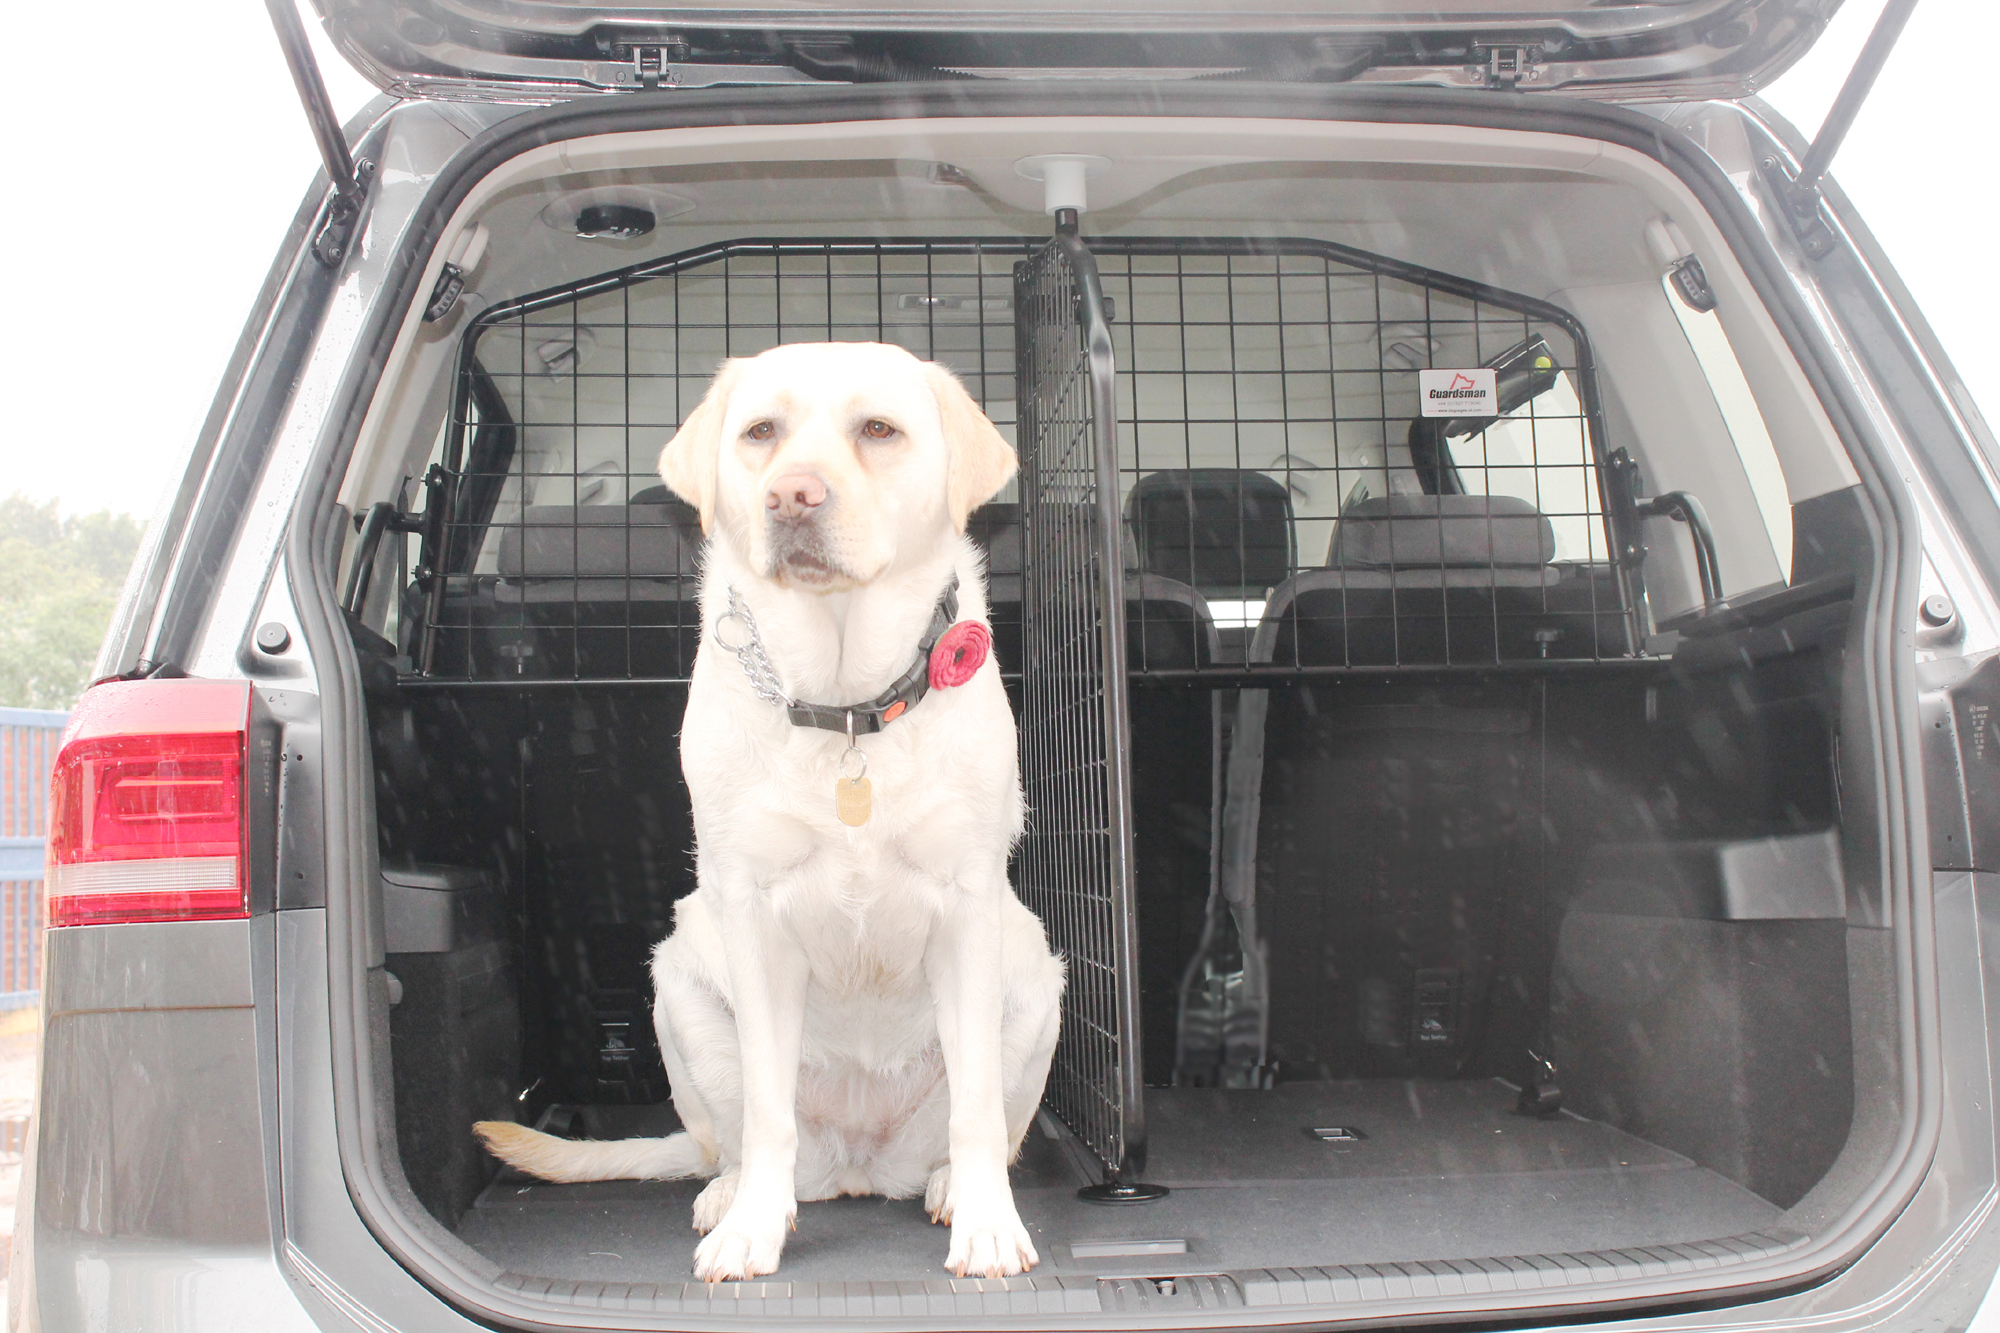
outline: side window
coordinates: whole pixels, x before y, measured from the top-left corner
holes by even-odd
[[[1752,488],[1783,577],[1790,581],[1792,552],[1792,519],[1788,488],[1767,427],[1719,319],[1712,311],[1698,311],[1684,303],[1670,277],[1662,279],[1672,308],[1707,381]]]

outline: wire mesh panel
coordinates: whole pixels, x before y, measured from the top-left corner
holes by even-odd
[[[1227,658],[1280,669],[1481,665],[1513,659],[1622,657],[1631,651],[1631,598],[1605,526],[1595,380],[1587,339],[1568,313],[1540,301],[1312,239],[1104,239],[1091,242],[1118,317],[1113,325],[1123,402],[1119,460],[1133,563],[1140,572],[1193,585]],[[1449,410],[1453,383],[1492,385],[1475,407]],[[1150,643],[1171,639],[1165,626],[1148,626]]]
[[[1116,478],[1112,350],[1094,264],[1074,233],[1074,220],[1048,247],[1016,268],[1025,584],[1023,616],[1024,675],[1019,720],[1028,827],[1017,862],[1018,892],[1043,919],[1069,970],[1061,1031],[1046,1091],[1047,1104],[1103,1162],[1112,1181],[1129,1183],[1145,1165],[1144,1107],[1139,1068],[1129,721],[1125,689],[1124,595]]]
[[[654,471],[660,450],[703,393],[721,361],[800,341],[877,341],[895,344],[956,370],[1005,435],[1011,434],[1015,393],[1011,267],[1030,247],[1021,241],[740,241],[706,247],[492,308],[466,334],[445,462],[456,487],[422,627],[429,675],[443,679],[554,682],[687,679],[699,641],[696,586],[701,535],[696,514],[662,486]]]
[[[1241,675],[1610,658],[1637,651],[1641,589],[1606,524],[1606,465],[1591,350],[1580,326],[1558,306],[1315,239],[1106,238],[1088,243],[1102,276],[1122,409],[1114,505],[1136,587],[1127,604],[1133,671],[1156,678],[1229,669]],[[469,325],[444,453],[450,519],[416,564],[426,594],[408,607],[422,674],[442,679],[517,683],[686,679],[699,638],[694,585],[701,536],[693,513],[653,477],[654,460],[722,360],[803,339],[892,341],[954,368],[1006,434],[1014,426],[1016,310],[1009,269],[1032,247],[1010,239],[738,241],[712,245],[494,307]],[[974,519],[991,555],[996,648],[1008,673],[1020,671],[1021,514],[1005,500]],[[1458,416],[1427,414],[1423,398],[1437,375],[1490,379],[1492,398]]]

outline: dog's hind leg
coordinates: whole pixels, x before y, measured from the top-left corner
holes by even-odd
[[[669,936],[654,953],[655,1027],[677,1114],[690,1135],[710,1150],[720,1172],[699,1194],[691,1210],[694,1229],[703,1235],[712,1231],[733,1204],[740,1176],[742,1115],[740,1053],[733,1015],[714,989],[685,966],[684,942]]]
[[[1002,1053],[1009,1163],[1016,1159],[1042,1099],[1060,1028],[1060,1004],[1064,983],[1063,963],[1048,953],[1044,942],[1041,953],[1011,963],[1002,1033]],[[1021,912],[1030,917],[1038,943],[1042,940],[1040,923],[1022,906]]]
[[[712,987],[680,963],[676,937],[671,936],[655,947],[652,971],[655,987],[654,1025],[675,1109],[685,1129],[728,1171],[740,1160],[741,1108],[740,1056],[734,1021],[725,1002]]]

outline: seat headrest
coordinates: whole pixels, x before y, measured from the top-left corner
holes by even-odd
[[[1328,558],[1328,566],[1375,568],[1436,567],[1507,568],[1540,568],[1554,558],[1555,544],[1552,523],[1529,502],[1510,496],[1452,495],[1391,495],[1356,502],[1340,516]]]
[[[523,509],[519,523],[508,527],[502,536],[497,559],[498,573],[506,579],[594,578],[664,578],[696,576],[703,539],[696,510],[682,502],[670,500],[662,503],[584,506],[531,506]]]
[[[1291,574],[1295,561],[1290,493],[1283,482],[1261,472],[1227,467],[1158,471],[1140,478],[1127,498],[1126,515],[1136,550],[1136,570],[1184,582],[1205,591],[1259,590],[1280,584]]]

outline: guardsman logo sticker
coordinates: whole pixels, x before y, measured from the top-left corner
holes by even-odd
[[[1498,416],[1497,373],[1493,368],[1447,369],[1419,370],[1419,387],[1422,416],[1428,418],[1452,418]]]

